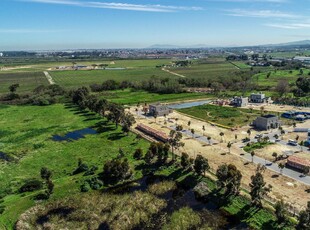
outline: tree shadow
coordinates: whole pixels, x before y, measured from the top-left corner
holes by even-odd
[[[108,140],[114,141],[122,139],[122,138],[126,136],[122,133],[113,133],[109,135]]]
[[[97,230],[110,230],[111,229],[108,223],[106,222],[104,222],[99,225]]]

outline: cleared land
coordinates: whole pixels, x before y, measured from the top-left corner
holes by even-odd
[[[18,91],[19,92],[27,92],[31,91],[36,87],[40,85],[47,85],[49,84],[43,72],[37,72],[17,73],[1,73],[0,71],[0,94],[9,92],[9,89],[8,89],[10,85],[18,83],[21,86],[17,89]]]

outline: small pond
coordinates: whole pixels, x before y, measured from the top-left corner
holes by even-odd
[[[57,141],[67,141],[78,140],[82,138],[85,138],[85,135],[92,135],[97,134],[97,131],[95,129],[91,128],[87,128],[79,130],[78,130],[71,132],[70,132],[63,136],[58,135],[54,135],[52,138],[52,140]]]
[[[189,102],[174,104],[168,105],[169,108],[174,109],[180,109],[189,108],[202,105],[207,104],[211,102],[210,100],[203,100],[201,101],[197,101]]]

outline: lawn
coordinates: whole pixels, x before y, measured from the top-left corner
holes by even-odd
[[[10,85],[18,83],[20,86],[17,90],[17,92],[25,93],[31,91],[36,87],[40,85],[48,85],[48,82],[43,72],[36,72],[16,73],[4,73],[0,72],[0,94],[9,92],[9,89],[8,89]]]
[[[243,126],[248,124],[252,122],[255,118],[261,114],[260,111],[254,110],[237,108],[229,107],[224,107],[213,105],[201,105],[203,106],[198,106],[190,108],[184,109],[180,109],[179,111],[186,114],[202,119],[208,121],[231,127],[238,126]]]
[[[134,134],[129,134],[129,136],[124,136],[119,129],[115,129],[115,124],[102,123],[100,130],[105,131],[95,135],[87,135],[85,138],[70,142],[56,142],[51,139],[54,134],[62,135],[75,130],[93,126],[103,120],[95,115],[88,113],[82,113],[71,107],[58,104],[46,107],[22,106],[0,106],[0,151],[1,151],[13,157],[18,161],[9,163],[1,161],[0,180],[0,193],[4,198],[5,211],[0,217],[0,223],[5,226],[11,229],[18,216],[27,209],[35,204],[33,197],[36,193],[22,194],[15,193],[27,179],[40,177],[40,168],[46,166],[53,171],[53,180],[55,184],[55,190],[51,199],[58,199],[72,194],[79,193],[80,184],[83,179],[81,175],[71,176],[71,174],[77,166],[79,157],[85,163],[98,166],[98,172],[102,171],[103,164],[106,160],[118,156],[120,146],[128,156],[131,166],[140,163],[132,160],[132,152],[139,147],[146,149],[148,146],[148,142],[141,140],[137,141]],[[136,171],[135,177],[141,177],[141,171]]]

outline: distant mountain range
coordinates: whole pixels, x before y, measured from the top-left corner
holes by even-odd
[[[189,48],[209,48],[220,47],[224,47],[222,46],[211,46],[203,44],[192,45],[184,46],[180,46],[168,44],[156,44],[146,48],[151,49],[170,49]],[[295,46],[299,46],[310,45],[310,40],[300,40],[302,41],[297,41],[285,43],[273,44],[258,45],[256,46],[265,47],[276,47]],[[254,46],[246,46],[249,47],[256,47]],[[235,47],[233,46],[226,46],[229,47]]]
[[[297,41],[285,43],[275,44],[263,45],[266,46],[278,46],[276,47],[283,46],[299,46],[310,45],[310,40],[300,40],[302,41]]]

